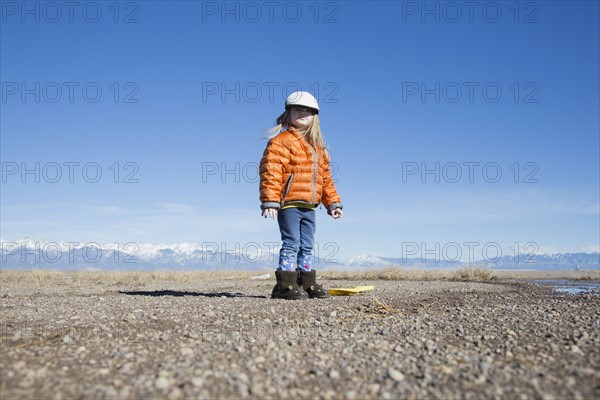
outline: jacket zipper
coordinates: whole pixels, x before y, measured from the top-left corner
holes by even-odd
[[[291,184],[293,177],[293,173],[291,173],[288,179],[287,178],[284,194],[281,203],[282,207],[283,206],[286,198],[291,186]]]
[[[311,184],[312,188],[312,199],[311,204],[315,204],[316,195],[315,184],[318,165],[318,160],[316,151],[310,143],[308,143],[308,144],[311,149],[313,153],[314,162],[313,171],[313,175]]]

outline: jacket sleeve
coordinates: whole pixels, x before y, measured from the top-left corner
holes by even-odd
[[[260,184],[259,188],[260,192],[261,209],[272,208],[278,209],[280,207],[283,184],[284,166],[289,164],[290,158],[290,151],[282,140],[280,136],[277,136],[268,142],[260,163],[259,171],[260,175]]]
[[[323,171],[324,171],[323,182],[323,191],[322,200],[323,204],[327,209],[328,214],[331,214],[332,211],[338,208],[343,209],[340,197],[336,190],[331,173],[329,154],[325,152]]]

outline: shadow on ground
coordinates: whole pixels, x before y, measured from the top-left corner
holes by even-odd
[[[267,298],[267,296],[253,295],[249,295],[238,292],[193,292],[187,291],[165,290],[158,290],[154,291],[119,291],[120,294],[132,295],[149,296],[173,296],[177,297],[186,296],[218,297],[234,298],[235,297],[258,298]]]

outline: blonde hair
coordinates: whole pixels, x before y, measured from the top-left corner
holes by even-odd
[[[276,136],[280,133],[288,129],[293,128],[299,132],[312,146],[322,149],[327,155],[327,150],[322,136],[318,114],[314,114],[310,126],[303,132],[301,132],[291,125],[290,120],[290,109],[286,109],[276,120],[276,126],[267,130],[267,138],[270,139]]]

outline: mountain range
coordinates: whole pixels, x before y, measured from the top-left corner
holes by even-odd
[[[208,270],[235,269],[250,270],[273,269],[277,266],[278,248],[273,247],[265,250],[257,246],[239,246],[235,249],[222,251],[216,243],[199,245],[194,243],[181,243],[169,245],[141,244],[130,243],[121,245],[115,243],[106,245],[91,243],[59,242],[46,242],[30,238],[26,238],[13,242],[0,240],[0,269],[29,269],[86,270]],[[469,263],[450,260],[440,260],[402,257],[398,258],[364,255],[357,256],[347,260],[332,261],[316,257],[314,261],[314,268],[320,269],[377,268],[396,266],[406,268],[458,268],[468,265],[477,265],[497,269],[600,269],[600,253],[572,253],[534,254],[518,257],[507,255],[494,259],[480,260]]]

